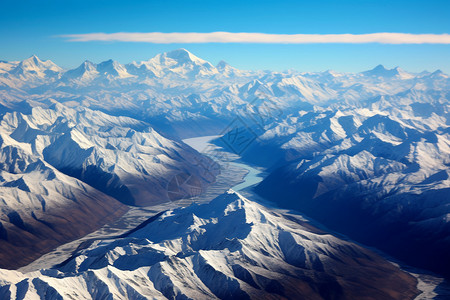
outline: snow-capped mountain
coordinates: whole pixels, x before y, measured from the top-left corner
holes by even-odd
[[[78,238],[98,228],[102,225],[113,220],[123,214],[128,208],[116,200],[80,181],[62,173],[38,156],[33,154],[31,144],[19,142],[8,135],[4,128],[0,128],[0,235],[0,263],[2,267],[15,268],[22,266],[28,263],[62,243]]]
[[[450,183],[449,179],[450,149],[448,92],[425,93],[417,90],[411,90],[397,95],[379,97],[370,101],[360,103],[358,107],[343,104],[290,115],[282,121],[270,125],[260,139],[246,155],[249,159],[261,160],[270,153],[277,153],[278,167],[261,184],[257,189],[262,195],[267,196],[285,207],[300,209],[332,228],[345,233],[365,243],[374,245],[413,264],[447,274],[450,262],[446,253],[450,246],[448,242],[449,231]]]
[[[330,70],[318,73],[255,71],[241,71],[223,62],[215,66],[183,49],[157,55],[149,60],[122,65],[113,61],[98,63],[86,62],[74,70],[61,70],[50,63],[31,58],[22,62],[0,62],[0,114],[5,117],[2,126],[9,137],[29,146],[32,154],[62,172],[87,183],[106,193],[122,194],[121,200],[126,203],[143,204],[156,203],[158,199],[142,200],[151,192],[161,197],[173,174],[195,169],[194,177],[206,183],[196,160],[197,155],[181,144],[162,138],[156,131],[175,138],[221,134],[240,129],[252,143],[241,148],[243,159],[267,167],[271,174],[259,187],[260,192],[287,207],[300,208],[334,229],[348,233],[358,240],[382,247],[391,254],[423,267],[444,273],[450,268],[448,259],[449,215],[449,117],[450,77],[441,71],[412,73],[398,67],[391,69],[380,66],[361,73],[343,73]],[[148,183],[157,187],[155,191],[140,187]],[[23,186],[21,180],[10,185]]]
[[[213,182],[218,170],[212,167],[208,169],[198,166],[200,161],[206,166],[214,164],[207,164],[209,159],[201,157],[198,153],[185,145],[165,138],[144,122],[125,117],[115,117],[85,108],[72,109],[56,102],[52,109],[46,109],[39,107],[33,108],[32,113],[28,115],[17,113],[8,113],[3,118],[1,126],[12,138],[19,142],[26,143],[33,153],[64,173],[79,179],[127,204],[136,205],[147,205],[171,201],[167,194],[167,186],[171,179],[178,174],[188,174],[195,177],[199,183],[198,189],[203,189],[206,184]]]
[[[218,63],[217,67],[184,49],[179,49],[170,52],[159,54],[149,60],[122,65],[111,60],[97,64],[86,61],[76,69],[64,71],[58,78],[30,85],[28,81],[18,81],[9,66],[21,63],[4,63],[0,75],[0,92],[4,89],[18,89],[17,94],[7,93],[15,101],[46,101],[50,98],[62,102],[70,102],[73,106],[79,104],[116,115],[121,114],[145,120],[152,120],[153,126],[175,135],[190,134],[185,122],[193,126],[192,120],[198,122],[200,127],[212,128],[218,119],[231,121],[249,103],[258,98],[269,99],[282,109],[288,110],[313,104],[318,105],[345,102],[353,104],[383,95],[395,95],[412,89],[429,91],[434,90],[445,90],[449,88],[450,81],[447,75],[438,73],[416,74],[406,72],[398,68],[390,70],[380,66],[370,71],[354,74],[329,71],[317,73],[254,71],[241,71],[223,62]]]
[[[18,77],[23,80],[28,80],[35,77],[40,78],[51,77],[56,76],[64,70],[49,60],[45,61],[40,60],[37,56],[34,55],[29,58],[24,60],[17,64],[17,66],[12,69],[9,73]]]
[[[114,117],[101,112],[81,107],[73,109],[56,102],[50,108],[34,107],[29,114],[14,112],[5,113],[0,124],[0,253],[0,266],[14,268],[28,263],[62,243],[78,238],[121,216],[129,208],[122,204],[143,206],[175,200],[185,195],[172,182],[174,178],[189,178],[191,186],[201,192],[207,184],[213,182],[218,171],[213,162],[181,142],[172,141],[160,135],[147,123],[126,117]]]
[[[220,74],[222,74],[227,77],[238,77],[245,76],[245,72],[233,67],[229,64],[226,62],[222,60],[216,65],[216,69],[218,70]]]
[[[60,78],[60,77],[64,70],[49,60],[43,61],[34,55],[22,61],[9,63],[4,61],[0,65],[0,82],[14,88],[34,88],[41,85],[46,85],[55,81]]]
[[[82,80],[86,81],[95,79],[99,74],[99,73],[96,68],[95,64],[89,61],[84,61],[78,68],[71,70],[69,70],[64,74],[62,78],[63,80],[76,79]]]
[[[124,66],[117,62],[112,60],[108,60],[98,64],[95,64],[89,61],[83,62],[78,68],[65,72],[61,78],[62,84],[69,84],[76,87],[90,85],[94,83],[101,84],[110,83],[115,80],[120,80],[120,79],[133,77],[133,75],[129,74],[127,70]]]
[[[389,78],[396,77],[400,79],[409,79],[414,77],[414,75],[407,72],[398,67],[396,67],[392,69],[387,69],[382,65],[378,65],[374,69],[361,73],[367,76]]]
[[[135,74],[141,76],[154,76],[160,78],[164,76],[169,76],[170,78],[181,79],[187,79],[192,80],[198,77],[204,77],[218,74],[218,70],[210,63],[196,56],[184,49],[180,49],[156,55],[155,57],[149,60],[138,63],[129,64],[129,69],[135,70]]]
[[[269,209],[249,200],[230,190],[209,203],[171,210],[159,214],[118,239],[94,241],[84,249],[80,249],[69,259],[51,269],[24,274],[14,271],[0,270],[0,298],[9,300],[18,297],[42,299],[101,299],[105,298],[118,299],[258,299],[262,298],[285,299],[301,298],[316,299],[412,299],[417,293],[415,279],[375,254],[358,246],[316,229],[300,216]]]

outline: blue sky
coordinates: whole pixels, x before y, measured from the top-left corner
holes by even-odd
[[[320,71],[330,69],[341,71],[363,71],[381,63],[388,67],[399,66],[407,70],[416,71],[441,69],[450,74],[450,44],[402,44],[398,45],[370,43],[362,44],[286,44],[209,43],[193,44],[186,43],[164,44],[125,42],[71,42],[59,35],[74,34],[132,32],[196,32],[203,33],[220,31],[233,32],[252,32],[274,34],[363,34],[385,32],[424,34],[441,34],[450,33],[450,1],[413,1],[370,1],[366,0],[350,1],[196,1],[102,1],[66,0],[62,1],[38,0],[33,1],[1,0],[2,12],[0,20],[0,60],[20,60],[35,54],[44,59],[50,59],[64,67],[74,67],[87,59],[97,63],[111,58],[122,63],[149,59],[158,53],[182,47],[215,64],[222,59],[241,69],[267,69],[278,70],[295,69],[303,71]]]

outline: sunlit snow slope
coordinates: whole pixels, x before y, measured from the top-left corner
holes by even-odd
[[[13,271],[0,271],[0,298],[5,299],[115,299],[258,299],[262,298],[279,299],[412,299],[416,292],[414,279],[373,253],[349,242],[344,241],[316,229],[297,215],[288,215],[248,200],[231,190],[209,203],[167,211],[149,220],[146,224],[117,239],[96,241],[87,248],[79,251],[64,263],[50,270],[24,274]]]
[[[214,178],[218,171],[211,161],[183,143],[170,140],[160,135],[148,123],[125,117],[114,117],[101,112],[80,107],[73,109],[56,102],[51,108],[34,107],[29,114],[14,112],[4,114],[0,126],[0,266],[10,268],[22,266],[64,242],[78,238],[117,218],[127,210],[126,205],[146,206],[175,200],[183,196],[178,185],[172,182],[175,177],[190,178],[196,193],[200,193]]]
[[[243,132],[244,138],[232,134],[227,144],[247,161],[267,167],[270,175],[258,188],[260,193],[286,207],[299,209],[336,230],[350,235],[359,241],[373,245],[409,263],[450,276],[450,224],[449,175],[450,77],[440,70],[412,73],[397,67],[389,69],[381,65],[361,73],[343,73],[330,70],[312,73],[296,71],[247,71],[239,70],[222,61],[215,66],[183,48],[157,55],[145,61],[123,64],[110,60],[97,63],[87,61],[69,71],[34,56],[22,61],[0,62],[0,115],[4,116],[5,133],[18,142],[29,145],[32,153],[56,169],[128,204],[144,205],[160,201],[166,187],[177,188],[169,178],[179,171],[185,178],[194,175],[196,186],[208,183],[212,179],[210,161],[201,159],[180,143],[169,141],[167,137],[182,138]],[[20,180],[10,184],[17,188],[24,185]]]

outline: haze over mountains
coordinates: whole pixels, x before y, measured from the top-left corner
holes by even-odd
[[[242,156],[243,161],[266,167],[269,175],[256,189],[259,194],[283,207],[296,209],[318,220],[333,230],[347,234],[353,239],[376,247],[411,264],[450,276],[450,195],[449,167],[450,163],[450,78],[442,71],[411,73],[400,68],[388,69],[380,65],[371,70],[353,74],[330,71],[311,73],[292,71],[280,72],[239,70],[222,61],[216,67],[182,48],[142,61],[124,65],[110,60],[96,64],[88,61],[71,70],[63,70],[50,61],[43,61],[34,56],[20,62],[0,62],[0,93],[2,170],[0,183],[5,191],[2,206],[0,238],[6,245],[23,243],[21,236],[42,238],[47,231],[58,231],[47,210],[67,204],[73,209],[83,211],[89,206],[101,216],[115,217],[126,210],[126,205],[147,205],[168,201],[167,188],[171,179],[178,174],[189,174],[196,178],[200,191],[213,181],[218,170],[212,161],[180,142],[181,138],[222,134],[217,143]],[[172,288],[164,291],[154,287],[162,295],[193,295],[174,282]],[[256,288],[231,270],[227,277],[234,278],[245,293]],[[194,282],[206,285],[204,295],[219,296],[201,278]],[[88,273],[87,269],[77,275],[76,283],[81,285]],[[273,249],[280,247],[281,239],[274,239]],[[96,220],[87,231],[99,226]],[[262,281],[254,284],[264,291]],[[13,292],[16,281],[7,290]],[[203,247],[213,247],[209,240]],[[92,291],[83,290],[87,298]],[[107,264],[114,265],[114,259]]]
[[[14,62],[0,64],[0,85],[4,103],[7,108],[15,108],[13,104],[26,100],[49,105],[50,98],[70,106],[81,104],[92,109],[97,109],[117,115],[124,115],[151,121],[152,125],[177,136],[196,135],[196,131],[189,132],[184,125],[188,124],[197,130],[202,130],[198,126],[203,124],[213,133],[224,128],[229,119],[241,114],[250,101],[263,93],[267,97],[272,97],[280,109],[286,110],[325,104],[331,102],[357,102],[381,95],[393,95],[410,90],[417,91],[432,89],[444,90],[448,85],[448,76],[439,71],[432,73],[411,74],[398,68],[389,71],[380,65],[371,71],[356,74],[340,73],[332,71],[317,73],[255,71],[240,71],[221,61],[216,67],[183,49],[161,54],[147,61],[122,65],[111,60],[96,64],[86,61],[77,68],[66,71],[61,70],[48,61],[44,63],[34,56],[20,63]]]

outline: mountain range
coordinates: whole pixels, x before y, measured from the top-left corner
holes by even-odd
[[[147,123],[127,117],[117,117],[83,107],[70,108],[55,101],[48,107],[37,106],[29,109],[29,115],[16,111],[3,114],[0,124],[0,191],[1,195],[0,210],[0,267],[15,268],[26,264],[59,245],[85,235],[107,223],[115,220],[128,210],[129,206],[147,206],[172,201],[184,196],[177,185],[173,185],[174,178],[189,178],[191,185],[199,191],[189,191],[190,194],[201,193],[215,178],[219,171],[214,162],[183,143],[171,140],[162,136]]]
[[[418,292],[415,287],[415,279],[375,254],[355,244],[339,239],[314,228],[300,216],[280,212],[254,203],[231,190],[207,204],[193,206],[162,212],[138,228],[114,239],[93,241],[79,250],[70,258],[54,268],[25,274],[15,271],[0,270],[0,298],[5,299],[156,299],[258,299],[262,298],[291,299],[302,297],[309,299],[412,299]]]
[[[449,168],[450,164],[450,77],[442,71],[412,73],[399,68],[388,69],[381,65],[361,73],[287,71],[283,72],[240,70],[222,61],[215,66],[182,48],[158,55],[146,61],[123,64],[110,60],[99,63],[85,61],[76,69],[65,70],[50,61],[44,61],[34,56],[20,62],[0,62],[1,168],[2,210],[0,232],[0,245],[12,250],[0,257],[1,267],[15,267],[26,263],[55,246],[93,230],[122,214],[131,206],[147,206],[183,197],[175,183],[179,177],[190,178],[200,193],[212,182],[220,170],[212,159],[198,153],[180,140],[196,136],[221,135],[215,142],[241,156],[242,161],[265,168],[268,175],[254,190],[280,207],[297,210],[327,226],[331,230],[345,234],[357,241],[377,248],[411,265],[450,276],[450,192]],[[61,224],[77,223],[88,210],[97,212],[91,224],[82,223],[75,231]],[[158,290],[161,295],[192,295],[176,283],[166,291]],[[52,236],[34,253],[20,247],[21,243],[35,243],[47,236]],[[204,296],[219,297],[203,279],[195,279],[200,286],[206,286]],[[10,283],[10,293],[23,280],[31,288],[31,277],[19,277],[20,281]],[[76,279],[79,285],[90,274],[87,267]],[[252,297],[255,286],[240,289]],[[63,217],[70,209],[75,212],[68,221]],[[16,254],[24,259],[11,261],[7,256]],[[260,290],[267,289],[251,275]],[[227,276],[240,280],[233,270]],[[279,238],[272,247],[281,248]],[[74,261],[84,261],[86,257],[77,256]],[[92,292],[83,288],[86,298]]]
[[[236,114],[245,117],[245,110],[249,103],[258,98],[270,98],[281,110],[286,111],[338,102],[355,103],[383,95],[393,95],[413,90],[448,90],[449,79],[447,75],[441,72],[413,74],[397,68],[391,70],[378,66],[370,71],[355,74],[330,71],[318,73],[255,71],[241,71],[223,62],[215,66],[201,59],[184,49],[179,49],[166,53],[160,54],[149,60],[122,65],[111,60],[96,64],[86,61],[77,68],[70,70],[59,69],[50,61],[43,62],[34,56],[21,62],[5,62],[0,65],[0,93],[7,101],[0,103],[7,109],[16,109],[15,104],[23,102],[37,102],[41,105],[50,105],[50,99],[72,106],[81,105],[115,115],[124,115],[150,122],[158,129],[171,135],[184,137],[193,136],[204,127],[212,133],[218,133]],[[22,72],[25,66],[32,66],[33,72]]]

